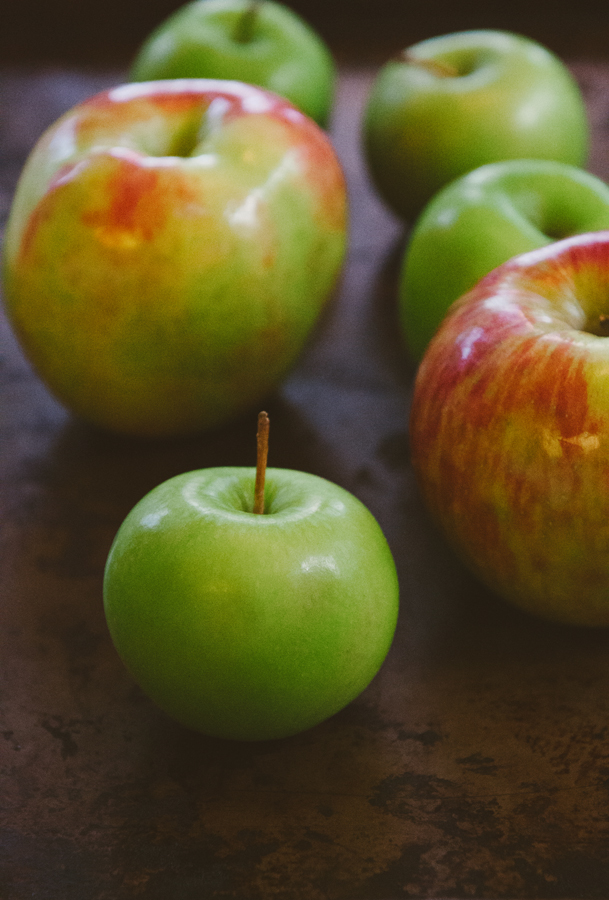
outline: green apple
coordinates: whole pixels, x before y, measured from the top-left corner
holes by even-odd
[[[181,7],[160,24],[140,48],[131,70],[131,79],[137,81],[191,77],[237,80],[254,84],[275,92],[285,97],[322,126],[327,124],[332,106],[336,76],[334,62],[329,49],[313,29],[289,8],[272,0],[195,0]]]
[[[104,578],[104,603],[109,630],[120,657],[144,692],[166,713],[188,727],[212,736],[244,740],[260,740],[284,737],[308,729],[342,709],[366,687],[380,667],[392,642],[398,611],[398,583],[393,558],[378,523],[364,505],[346,490],[315,475],[283,469],[267,469],[264,513],[254,513],[256,468],[208,468],[179,475],[156,487],[137,504],[120,527],[109,554]]]
[[[486,163],[513,158],[542,158],[583,166],[587,158],[589,135],[584,103],[576,82],[561,61],[538,43],[516,34],[491,30],[474,30],[432,38],[412,46],[381,70],[372,88],[365,113],[364,130],[365,151],[371,176],[381,196],[395,212],[410,222],[441,187],[469,171]]]
[[[575,234],[609,229],[609,187],[598,178],[576,167],[548,160],[509,160],[480,167],[448,185],[431,200],[415,223],[404,257],[399,286],[401,322],[406,344],[413,359],[418,362],[452,302],[474,286],[483,276],[513,256]]]
[[[67,113],[42,136],[26,164],[15,195],[6,232],[3,263],[4,297],[9,316],[26,353],[53,393],[78,415],[106,429],[143,436],[186,434],[216,426],[259,402],[278,384],[296,360],[333,291],[342,266],[346,242],[346,194],[343,173],[329,138],[315,123],[282,98],[256,87],[236,82],[188,79],[123,85],[93,97]]]
[[[460,557],[485,584],[518,607],[550,620],[582,626],[609,626],[609,271],[609,231],[572,237],[514,258],[495,269],[452,306],[425,353],[416,377],[410,422],[411,458],[427,507]]]

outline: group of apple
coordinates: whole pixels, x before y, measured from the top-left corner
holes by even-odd
[[[472,571],[495,592],[527,611],[563,624],[609,626],[609,186],[584,170],[589,140],[584,104],[576,84],[562,63],[538,44],[512,34],[473,32],[424,41],[387,65],[374,86],[365,123],[366,149],[373,179],[388,203],[413,225],[400,272],[399,307],[405,341],[418,365],[410,416],[411,459],[428,509],[455,550]]]
[[[347,242],[347,199],[342,169],[326,132],[334,94],[335,65],[323,41],[294,12],[271,0],[195,0],[175,12],[142,46],[128,82],[81,102],[44,133],[28,158],[14,198],[4,243],[3,280],[6,311],[28,357],[55,395],[85,420],[122,433],[160,438],[212,428],[260,402],[293,366],[331,294],[342,268]],[[411,414],[412,457],[425,500],[459,554],[481,579],[509,600],[550,619],[588,625],[609,624],[609,348],[609,187],[583,170],[589,145],[585,109],[577,85],[558,58],[530,39],[498,31],[471,31],[423,41],[384,66],[374,83],[363,121],[364,150],[372,179],[385,202],[412,226],[400,277],[400,313],[406,346],[419,364]],[[290,735],[321,721],[348,704],[371,681],[388,652],[397,622],[398,588],[393,556],[375,519],[355,497],[321,478],[288,470],[267,470],[263,513],[253,507],[259,468],[218,468],[178,475],[151,491],[129,514],[112,544],[104,579],[104,605],[115,647],[137,681],[156,703],[182,723],[211,735],[252,740]]]

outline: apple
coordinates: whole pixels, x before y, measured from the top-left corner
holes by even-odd
[[[109,630],[118,653],[139,686],[163,711],[187,727],[217,737],[252,741],[286,737],[314,726],[345,707],[369,684],[384,660],[393,639],[398,611],[398,585],[394,560],[381,529],[368,509],[348,491],[316,475],[270,467],[261,482],[264,507],[254,507],[260,464],[256,468],[238,467],[209,468],[175,476],[152,490],[127,515],[112,544],[104,575],[104,607]]]
[[[406,248],[399,280],[400,317],[406,344],[412,358],[418,362],[452,302],[469,290],[486,274],[512,257],[578,233],[609,229],[609,187],[598,178],[574,166],[549,160],[508,160],[483,166],[461,177],[439,191],[426,207],[416,222]]]
[[[278,384],[298,357],[333,290],[342,266],[346,241],[346,192],[342,170],[327,134],[285,100],[260,88],[236,82],[187,79],[122,85],[88,99],[60,118],[41,138],[28,159],[15,194],[5,237],[3,276],[6,308],[18,337],[36,369],[56,396],[82,418],[114,431],[143,436],[181,435],[213,427],[256,404]]]
[[[336,73],[332,55],[321,37],[297,14],[282,4],[266,0],[195,0],[181,7],[160,24],[142,45],[131,68],[130,80],[143,81],[192,77],[236,80],[252,83],[282,95],[325,128],[328,122],[334,96]]]
[[[495,592],[525,610],[549,620],[584,626],[609,626],[609,248],[609,230],[570,238],[513,258],[487,275],[474,289],[455,302],[428,347],[416,376],[410,423],[412,462],[427,506],[454,549],[474,573]]]
[[[584,165],[588,153],[589,133],[583,99],[576,83],[563,63],[545,47],[523,36],[495,30],[473,30],[436,37],[411,46],[381,69],[372,87],[366,107],[363,130],[365,152],[370,173],[382,198],[400,216],[411,222],[433,195],[448,182],[486,163],[513,158],[533,158],[552,159],[578,166]]]

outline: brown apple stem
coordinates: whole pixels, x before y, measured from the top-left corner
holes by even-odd
[[[257,460],[254,503],[253,512],[256,514],[264,514],[264,504],[265,480],[267,463],[270,421],[266,411],[261,411],[258,416],[257,445]]]
[[[233,35],[234,40],[239,43],[247,43],[252,40],[255,26],[261,5],[261,0],[250,0],[245,9],[238,19],[236,25]]]
[[[459,73],[458,69],[451,64],[427,58],[421,58],[411,53],[411,50],[405,50],[401,56],[401,60],[409,64],[426,70],[438,77],[458,77]]]

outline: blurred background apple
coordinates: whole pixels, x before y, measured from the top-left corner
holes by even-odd
[[[266,0],[193,0],[182,6],[160,24],[144,41],[136,56],[130,71],[130,79],[138,81],[179,78],[208,78],[238,80],[260,86],[283,96],[323,127],[327,126],[333,101],[335,78],[335,68],[331,53],[316,32],[285,4]]]

